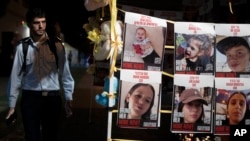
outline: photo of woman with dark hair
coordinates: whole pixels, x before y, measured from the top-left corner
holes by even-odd
[[[152,108],[154,104],[155,91],[153,86],[149,84],[141,83],[137,83],[129,90],[126,96],[124,103],[124,108],[128,108],[130,111],[127,115],[127,119],[141,119],[148,120],[150,119],[151,111]]]
[[[240,92],[235,92],[232,94],[231,95],[228,100],[227,105],[226,113],[227,117],[226,122],[228,125],[245,125],[245,120],[248,113],[247,105],[247,101],[246,96],[243,92],[239,91]]]
[[[204,122],[204,120],[203,120],[205,116],[204,109],[203,105],[208,105],[207,101],[204,100],[201,95],[199,91],[199,90],[191,88],[192,89],[186,89],[181,93],[180,100],[178,107],[178,112],[182,112],[183,113],[183,117],[180,118],[180,122],[183,123],[188,123],[203,124]]]

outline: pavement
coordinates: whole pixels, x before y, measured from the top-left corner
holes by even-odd
[[[100,94],[103,90],[102,86],[93,86],[94,79],[93,75],[87,73],[85,68],[77,67],[72,67],[71,70],[76,83],[75,88],[73,99],[73,114],[70,118],[66,118],[64,113],[61,119],[61,124],[59,137],[59,141],[100,141],[123,140],[129,141],[127,140],[160,141],[164,141],[168,140],[173,141],[179,141],[177,134],[173,134],[170,132],[171,114],[161,114],[161,126],[157,129],[133,129],[119,128],[116,124],[117,120],[117,115],[114,111],[111,117],[108,117],[108,109],[96,103],[94,99],[96,94]],[[8,79],[7,77],[0,77],[0,141],[24,141],[24,134],[21,120],[22,119],[18,118],[15,124],[11,127],[7,127],[5,123],[5,118],[8,107],[7,100],[6,91]],[[108,138],[107,133],[108,133],[107,129],[109,123],[111,125],[111,136],[112,137]],[[112,122],[108,123],[108,118],[113,118],[112,119]],[[113,109],[114,110],[118,109],[116,105]],[[168,108],[170,107],[162,106],[162,108]],[[20,112],[17,113],[20,115]]]

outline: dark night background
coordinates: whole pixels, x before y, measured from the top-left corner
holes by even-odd
[[[29,5],[30,7],[41,6],[45,8],[48,12],[48,20],[53,22],[54,21],[59,21],[61,26],[62,32],[62,34],[63,32],[65,37],[65,41],[72,45],[74,47],[79,48],[83,48],[86,38],[86,34],[83,28],[83,24],[88,22],[87,18],[91,15],[95,15],[95,11],[87,11],[84,6],[84,0],[79,0],[75,1],[75,0],[73,2],[66,0],[67,1],[53,0],[29,0]]]
[[[84,5],[84,0],[28,0],[24,0],[26,3],[26,7],[44,7],[48,12],[51,20],[59,21],[61,25],[62,33],[63,31],[65,37],[65,41],[72,45],[74,47],[79,49],[83,48],[82,46],[86,45],[86,34],[83,28],[83,24],[88,22],[87,20],[90,15],[95,15],[95,11],[87,11]],[[155,0],[154,2],[149,0],[117,0],[117,6],[122,5],[122,4],[149,9],[155,10],[176,11],[183,11],[182,0],[175,0],[170,2],[163,0]],[[219,6],[219,0],[213,0],[213,7],[212,14],[214,23],[229,23],[229,6]],[[238,19],[234,22],[241,23],[250,22],[248,13],[250,12],[250,3],[248,0],[248,4],[238,5],[233,5],[234,15],[230,17]],[[0,18],[4,14],[7,5],[10,0],[1,0],[0,11]],[[205,20],[200,22],[206,22]]]
[[[61,30],[64,35],[65,42],[69,44],[73,47],[79,50],[79,52],[92,53],[92,44],[89,44],[90,41],[86,38],[87,34],[83,28],[83,24],[88,23],[88,17],[96,15],[96,11],[87,11],[84,5],[84,0],[23,0],[24,4],[24,7],[43,7],[47,10],[48,14],[48,23],[52,23],[54,21],[59,21],[61,28]],[[167,0],[157,0],[153,1],[147,0],[117,0],[117,7],[124,5],[128,5],[147,9],[151,10],[174,11],[183,11],[183,20],[186,21],[202,22],[225,23],[250,23],[250,15],[247,13],[250,13],[250,1],[247,1],[247,4],[233,5],[233,10],[234,14],[230,13],[228,5],[224,6],[220,6],[219,3],[220,0],[213,0],[213,8],[210,13],[209,17],[213,21],[201,20],[198,19],[198,14],[190,19],[184,17],[185,13],[194,11],[195,7],[184,7],[182,3],[183,0],[165,1]],[[0,18],[4,15],[7,10],[7,6],[11,0],[1,0],[0,5]],[[8,53],[3,53],[3,56],[7,54]],[[10,71],[7,69],[6,73]],[[2,62],[6,64],[6,61]],[[19,1],[15,0],[13,1]]]

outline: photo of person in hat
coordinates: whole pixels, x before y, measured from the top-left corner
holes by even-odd
[[[202,105],[208,105],[207,101],[203,98],[199,90],[198,89],[190,88],[182,91],[179,100],[180,100],[179,103],[177,111],[182,113],[183,115],[184,116],[180,118],[180,122],[183,123],[189,123],[200,124],[204,124],[205,113],[204,112],[204,106]]]
[[[228,71],[237,72],[250,72],[250,48],[248,42],[242,37],[226,37],[218,42],[216,47],[218,51],[226,57],[226,62],[223,64],[226,64],[230,70]],[[222,70],[223,72],[223,70],[219,68],[219,61],[220,63],[221,59],[219,59],[219,54],[217,54],[216,57],[217,59],[216,64],[219,71]],[[222,65],[221,67],[223,67]]]

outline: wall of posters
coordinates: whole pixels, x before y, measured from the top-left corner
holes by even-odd
[[[213,133],[216,135],[229,135],[231,125],[250,126],[250,85],[249,81],[250,75],[250,33],[249,31],[250,25],[246,24],[222,24],[189,22],[175,22],[174,27],[174,75],[172,105],[171,126],[170,128],[173,133]],[[123,52],[121,64],[120,91],[118,114],[118,119],[117,123],[119,127],[130,128],[156,128],[160,126],[160,114],[162,94],[162,74],[164,58],[167,22],[165,20],[145,15],[129,12],[125,12],[125,20]],[[137,101],[144,101],[149,106],[139,106],[139,104],[132,105],[133,97],[137,97]],[[140,114],[134,114],[135,111],[144,111],[148,115]],[[233,105],[238,105],[238,110],[233,110]],[[236,119],[232,119],[235,115],[240,121],[236,124]],[[148,59],[144,58],[148,55]],[[138,100],[141,98],[145,100]]]

